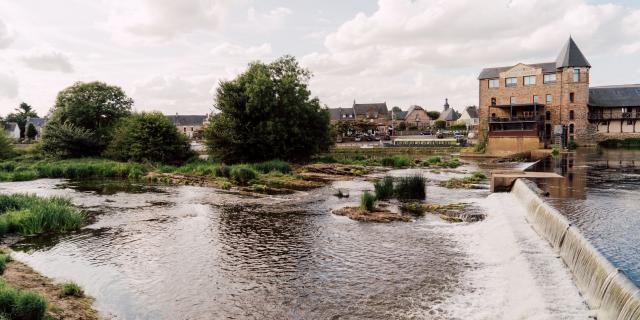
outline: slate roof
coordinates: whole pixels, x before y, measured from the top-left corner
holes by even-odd
[[[568,40],[563,47],[559,55],[556,60],[556,68],[573,67],[592,67],[589,63],[576,44],[570,36]]]
[[[471,119],[472,118],[479,118],[479,114],[478,109],[476,106],[467,106],[465,110]]]
[[[45,118],[29,118],[26,125],[33,124],[36,128],[41,127],[43,127],[46,123],[47,119]]]
[[[378,112],[378,114],[380,114],[384,115],[388,114],[388,110],[386,102],[384,103],[376,103],[362,104],[358,104],[354,103],[353,106],[356,115],[365,115],[371,110]]]
[[[499,74],[508,70],[514,67],[515,65],[510,66],[486,68],[482,70],[478,78],[480,80],[484,79],[488,79],[499,78]],[[543,73],[556,73],[556,62],[547,62],[545,63],[541,63],[525,64],[535,68],[541,68]]]
[[[438,119],[439,120],[450,121],[454,121],[458,119],[458,118],[455,113],[455,112],[452,108],[448,108],[442,111]]]
[[[395,120],[405,120],[408,113],[408,111],[393,111],[393,116]]]
[[[6,131],[11,132],[15,131],[18,126],[18,124],[14,122],[7,122],[6,124],[5,122],[4,129]]]
[[[604,107],[640,107],[640,84],[632,84],[628,85],[620,85],[596,87],[589,88],[589,106]]]
[[[355,114],[353,108],[330,108],[328,110],[330,114],[330,118],[332,121],[345,120],[355,120]],[[348,116],[345,118],[343,118],[342,114],[346,114]],[[350,118],[349,115],[353,115]]]
[[[207,118],[207,116],[205,115],[166,115],[167,118],[176,126],[202,126]]]

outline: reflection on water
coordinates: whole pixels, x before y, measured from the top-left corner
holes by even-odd
[[[46,239],[30,239],[15,246],[17,257],[48,276],[77,281],[97,300],[98,309],[121,319],[187,319],[240,318],[299,319],[304,318],[377,319],[422,317],[448,318],[439,307],[458,284],[461,272],[470,265],[451,235],[455,226],[430,219],[420,219],[412,223],[365,224],[329,214],[330,208],[358,201],[358,193],[372,186],[367,181],[339,182],[336,186],[351,194],[351,198],[341,199],[332,196],[336,189],[328,187],[311,192],[279,197],[244,197],[200,187],[164,187],[157,192],[132,193],[116,192],[83,192],[54,180],[0,184],[0,192],[33,192],[43,195],[62,195],[71,197],[74,203],[88,209],[102,212],[95,223],[77,233]],[[447,194],[438,187],[430,186],[435,201],[438,193]],[[479,191],[468,191],[467,200]]]
[[[562,175],[566,178],[538,182],[539,186],[550,195],[549,202],[567,216],[603,254],[626,273],[632,281],[640,285],[640,217],[638,210],[638,200],[640,196],[640,150],[616,149],[578,149],[576,153],[561,156],[541,163],[537,169],[556,172]]]

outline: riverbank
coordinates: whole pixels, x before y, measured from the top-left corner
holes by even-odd
[[[7,284],[16,289],[36,291],[46,299],[48,304],[46,316],[50,319],[79,320],[96,320],[100,319],[98,312],[92,306],[93,302],[93,298],[85,296],[80,297],[72,296],[65,296],[63,293],[63,288],[61,284],[57,284],[48,278],[38,273],[23,263],[15,260],[7,263],[6,268],[1,277]],[[6,252],[9,249],[3,248]]]

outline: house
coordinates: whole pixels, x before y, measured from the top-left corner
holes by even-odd
[[[202,131],[209,122],[209,116],[205,114],[206,115],[180,115],[176,113],[176,115],[165,115],[175,125],[177,129],[191,139],[198,135],[196,134]]]
[[[446,126],[450,126],[454,124],[458,119],[458,115],[456,113],[454,109],[451,108],[446,97],[445,102],[445,103],[443,107],[443,111],[441,112],[439,117],[436,121],[444,121],[446,122]]]
[[[354,101],[354,102],[351,108],[334,108],[328,109],[330,116],[331,122],[335,123],[339,121],[352,121],[360,123],[367,123],[376,129],[371,131],[375,131],[379,133],[383,132],[386,133],[391,125],[391,118],[392,114],[388,110],[386,102],[380,103],[359,104]]]
[[[520,63],[510,66],[483,69],[478,77],[480,94],[480,130],[488,134],[487,151],[525,151],[551,144],[566,146],[572,141],[581,144],[590,144],[613,138],[640,137],[640,85],[589,87],[591,65],[570,36],[568,41],[564,44],[555,62],[535,63],[530,64]]]
[[[400,123],[404,123],[407,128],[415,130],[422,130],[428,128],[431,124],[432,120],[429,116],[427,112],[423,107],[417,105],[413,105],[406,111],[392,111],[392,124],[396,129]]]
[[[475,129],[478,127],[479,123],[479,112],[477,107],[475,106],[467,106],[461,113],[461,115],[457,122],[459,124],[464,124],[467,128],[469,130]]]
[[[20,130],[18,124],[14,122],[6,122],[4,125],[4,130],[7,137],[11,139],[18,140],[20,139]]]
[[[331,108],[329,109],[328,109],[330,116],[330,120],[333,124],[334,123],[338,121],[354,121],[356,120],[355,113],[353,108]]]
[[[27,120],[25,127],[25,130],[28,130],[28,128],[30,124],[34,126],[36,130],[37,134],[35,138],[35,140],[39,140],[40,139],[42,135],[42,131],[48,119],[44,118],[32,118],[28,117]],[[25,131],[25,136],[26,136],[27,131]]]

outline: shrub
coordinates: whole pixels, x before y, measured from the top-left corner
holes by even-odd
[[[18,290],[10,287],[3,281],[0,284],[0,313],[8,315],[11,315],[16,305],[16,301],[18,297]]]
[[[431,157],[424,161],[424,165],[429,166],[433,165],[437,165],[441,163],[442,163],[442,158],[437,156],[433,156],[435,157]]]
[[[395,185],[394,189],[394,193],[397,198],[401,200],[412,199],[419,199],[421,200],[426,198],[426,179],[420,175],[415,176],[403,177],[397,179]]]
[[[13,318],[24,320],[36,320],[43,319],[45,315],[47,308],[47,302],[43,296],[35,292],[31,291],[23,291],[18,294],[16,301],[14,309],[12,313],[15,317]]]
[[[106,150],[105,155],[110,158],[121,161],[146,161],[166,163],[181,163],[192,156],[186,136],[179,132],[170,120],[160,112],[143,112],[133,114],[120,120],[116,126],[113,133],[113,139]]]
[[[83,297],[84,296],[84,292],[82,288],[77,284],[73,282],[67,282],[62,285],[62,295],[65,296]]]
[[[79,229],[85,222],[85,218],[84,214],[72,206],[69,200],[57,197],[47,198],[40,198],[34,195],[20,194],[12,195],[0,195],[0,228],[1,234],[12,232],[17,232],[26,235],[54,231],[69,231]]]
[[[568,149],[570,150],[574,150],[578,148],[580,146],[573,140],[571,140],[568,145]]]
[[[367,211],[371,212],[375,210],[375,205],[376,197],[372,194],[367,191],[365,191],[362,195],[360,201],[360,208]]]
[[[54,121],[49,121],[44,127],[42,141],[42,149],[44,153],[62,158],[73,158],[85,156],[97,155],[103,147],[96,148],[98,144],[94,138],[94,134],[91,130],[79,127],[69,123],[62,123]]]
[[[0,159],[6,159],[14,156],[15,155],[15,151],[13,147],[11,140],[7,137],[5,133],[4,128],[0,122]]]
[[[280,160],[273,160],[269,161],[263,162],[253,164],[252,167],[256,170],[265,174],[274,171],[280,172],[284,174],[287,174],[291,172],[291,168],[288,162]]]
[[[393,187],[393,181],[394,181],[393,177],[388,176],[386,177],[385,177],[381,180],[377,181],[374,185],[375,195],[378,200],[384,200],[388,199],[392,197],[394,192]]]
[[[560,150],[559,149],[554,147],[552,151],[552,155],[555,157],[556,157],[560,154]]]
[[[247,185],[250,181],[255,179],[257,177],[257,173],[250,167],[246,165],[236,165],[232,167],[230,173],[232,179],[238,183],[242,185]]]
[[[384,166],[397,167],[395,168],[405,167],[409,166],[411,161],[410,160],[410,159],[405,156],[394,155],[396,156],[386,157],[381,160],[381,164]]]
[[[225,177],[227,178],[231,176],[231,172],[230,168],[223,163],[219,166],[215,168],[214,173],[215,176],[218,177]]]
[[[12,260],[11,256],[3,253],[4,254],[0,254],[0,275],[2,275],[6,269],[7,262],[8,263],[12,261]]]

